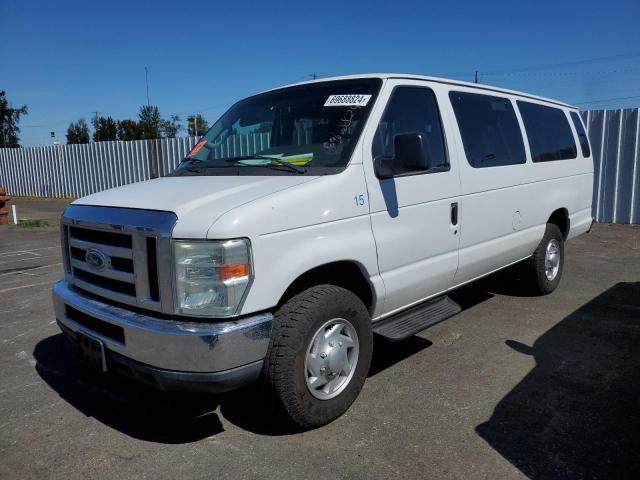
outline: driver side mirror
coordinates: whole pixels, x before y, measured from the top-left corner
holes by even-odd
[[[426,171],[430,169],[431,165],[430,159],[425,152],[423,135],[419,133],[407,133],[394,136],[394,157],[376,157],[374,160],[374,170],[377,178],[382,179],[391,178],[397,175]]]

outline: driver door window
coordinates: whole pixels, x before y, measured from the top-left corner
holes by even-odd
[[[431,89],[420,87],[397,87],[393,92],[382,118],[379,124],[374,138],[372,152],[373,157],[394,157],[394,137],[399,134],[417,133],[422,135],[425,154],[431,161],[431,167],[427,173],[448,170],[448,165],[444,140],[440,117],[435,96]]]

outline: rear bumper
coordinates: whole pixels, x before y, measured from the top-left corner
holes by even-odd
[[[229,390],[257,378],[268,347],[273,316],[268,312],[236,320],[211,323],[177,321],[135,311],[105,303],[76,289],[63,280],[53,286],[53,298],[55,315],[63,331],[74,341],[76,331],[85,332],[101,340],[105,346],[108,363],[117,370],[121,370],[139,380],[164,389],[180,389],[218,391]]]

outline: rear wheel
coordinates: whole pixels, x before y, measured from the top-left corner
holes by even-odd
[[[308,289],[292,298],[280,308],[275,317],[269,350],[265,364],[264,375],[268,390],[275,410],[301,428],[314,428],[328,423],[343,414],[351,405],[360,393],[370,366],[373,344],[370,318],[366,308],[359,298],[345,288],[329,285],[320,285]]]
[[[557,287],[562,276],[564,259],[564,240],[559,228],[554,224],[547,224],[544,236],[531,258],[527,261],[530,273],[530,283],[534,293],[545,295],[554,291]]]

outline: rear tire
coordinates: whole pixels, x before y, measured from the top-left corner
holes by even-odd
[[[540,295],[545,295],[554,291],[557,287],[559,283],[563,272],[564,256],[564,239],[560,230],[557,225],[548,223],[543,238],[531,257],[527,262],[527,265],[529,270],[530,284],[533,293]]]
[[[282,306],[275,315],[270,344],[264,367],[264,380],[275,412],[300,428],[307,429],[315,428],[329,423],[344,413],[356,399],[362,388],[370,367],[373,345],[371,322],[367,309],[358,297],[346,289],[330,285],[313,286],[293,297]]]

